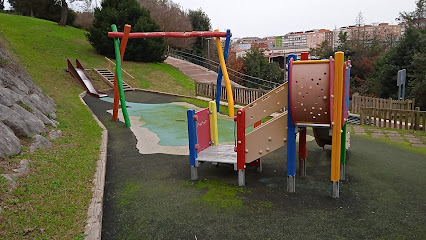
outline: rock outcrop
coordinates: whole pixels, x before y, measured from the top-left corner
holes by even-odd
[[[56,115],[55,104],[51,98],[44,96],[40,88],[36,86],[30,77],[25,71],[25,69],[19,66],[11,55],[7,52],[0,41],[0,159],[22,152],[19,138],[32,138],[34,142],[32,150],[34,150],[40,146],[48,147],[52,145],[47,139],[41,136],[47,134],[46,126],[56,127]]]

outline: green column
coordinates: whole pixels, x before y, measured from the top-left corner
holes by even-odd
[[[118,38],[114,38],[114,44],[116,60],[116,68],[117,82],[120,95],[120,100],[122,112],[125,120],[125,124],[127,128],[131,126],[128,114],[126,105],[125,98],[122,81],[121,66],[120,46],[120,42]],[[111,27],[113,32],[117,32],[117,28],[115,24],[114,23]]]

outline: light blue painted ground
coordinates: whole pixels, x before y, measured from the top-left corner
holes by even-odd
[[[166,146],[184,146],[188,145],[187,120],[186,114],[187,108],[177,104],[171,103],[151,104],[128,102],[126,102],[129,116],[139,116],[141,122],[145,122],[146,124],[140,126],[148,129],[158,135],[160,139],[159,145]],[[230,120],[218,119],[219,143],[229,143],[234,142],[234,121]],[[113,103],[113,98],[106,97],[100,99],[109,102]]]

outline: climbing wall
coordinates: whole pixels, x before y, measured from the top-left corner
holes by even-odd
[[[331,101],[334,76],[334,64],[329,64],[331,60],[313,60],[311,61],[302,61],[292,62],[292,66],[290,74],[290,103],[292,110],[293,122],[296,123],[330,124],[332,113],[332,99]]]

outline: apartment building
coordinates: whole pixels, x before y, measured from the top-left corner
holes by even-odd
[[[404,29],[404,24],[399,24],[395,25],[387,23],[372,23],[374,24],[357,26],[358,25],[351,26],[347,26],[336,29],[333,30],[333,47],[337,47],[340,43],[339,36],[340,32],[346,32],[349,40],[358,40],[363,42],[367,44],[372,41],[375,40],[381,41],[382,43],[392,45],[402,37]]]

